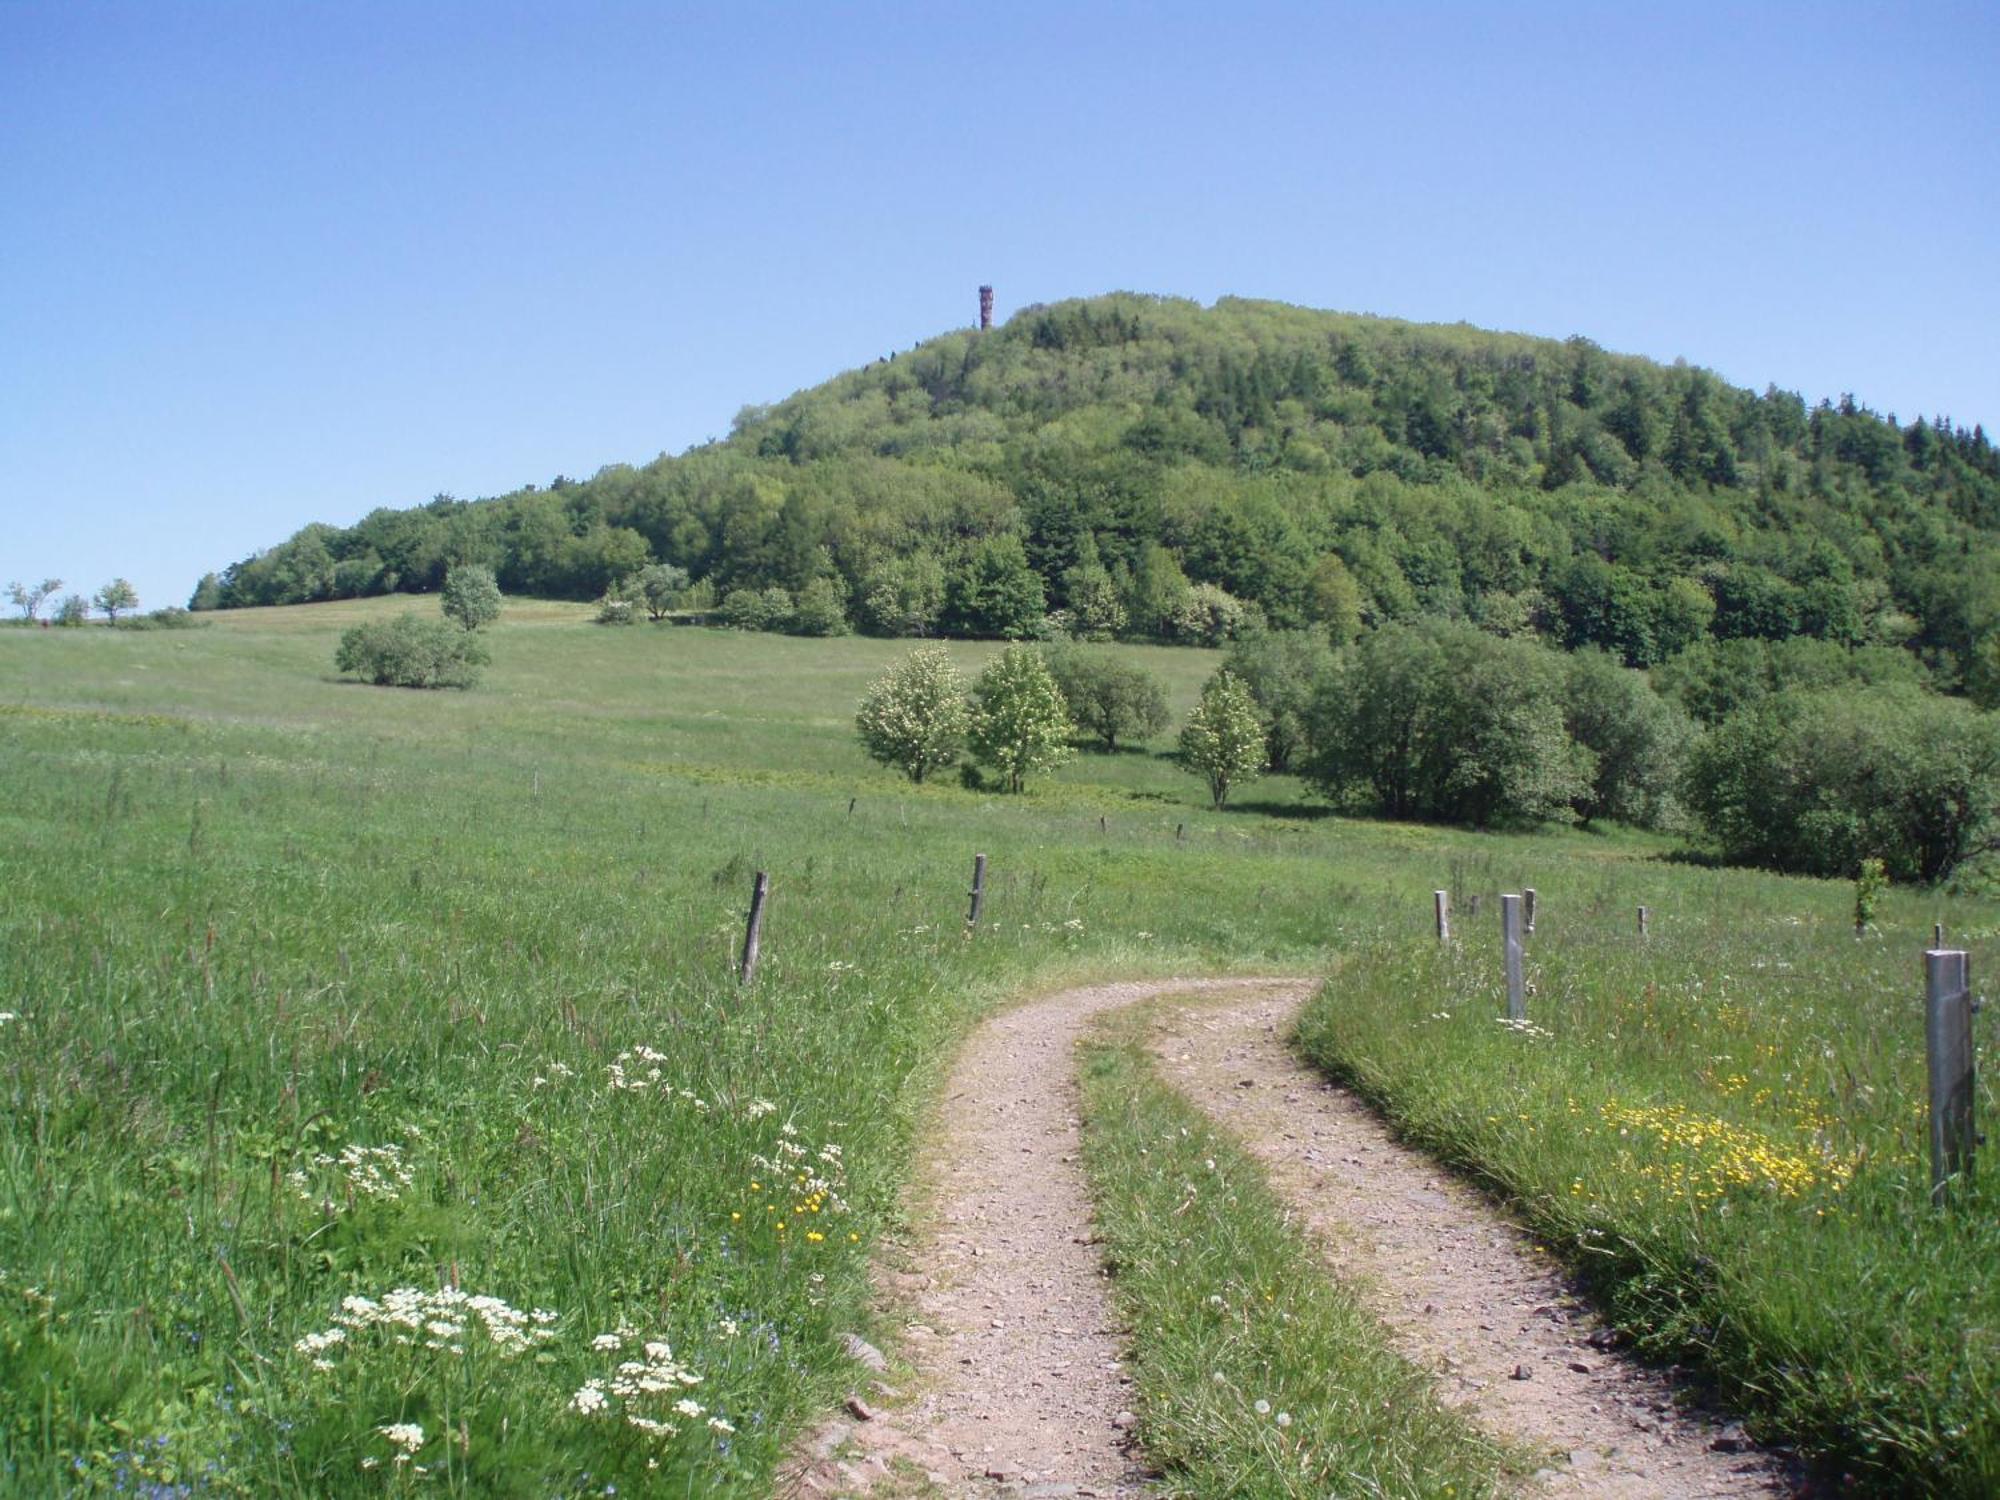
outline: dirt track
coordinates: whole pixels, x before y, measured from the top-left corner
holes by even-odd
[[[1331,1271],[1361,1286],[1409,1359],[1440,1374],[1441,1390],[1495,1432],[1551,1455],[1534,1488],[1550,1494],[1677,1499],[1790,1492],[1786,1471],[1731,1429],[1682,1414],[1665,1379],[1622,1358],[1528,1239],[1486,1201],[1392,1139],[1371,1111],[1300,1064],[1283,1045],[1283,1029],[1311,986],[1295,980],[1127,982],[1065,991],[1004,1011],[973,1034],[946,1085],[916,1200],[924,1233],[901,1269],[884,1271],[886,1301],[902,1322],[901,1354],[917,1371],[912,1393],[864,1393],[859,1408],[825,1424],[785,1482],[792,1494],[1134,1496],[1148,1492],[1143,1458],[1127,1450],[1130,1397],[1109,1290],[1092,1240],[1076,1110],[1075,1044],[1095,1014],[1162,996],[1189,997],[1168,1011],[1156,1050],[1164,1076],[1246,1144],[1325,1250]]]

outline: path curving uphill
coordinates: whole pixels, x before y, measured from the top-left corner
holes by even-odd
[[[1593,1345],[1594,1323],[1520,1232],[1485,1201],[1397,1142],[1367,1108],[1296,1061],[1281,1042],[1286,1025],[1313,985],[1297,979],[1132,981],[1071,989],[1013,1007],[982,1025],[965,1046],[943,1092],[918,1191],[923,1230],[905,1271],[888,1272],[916,1390],[860,1399],[818,1432],[783,1487],[796,1495],[929,1494],[1136,1497],[1149,1493],[1147,1467],[1128,1442],[1132,1393],[1122,1366],[1123,1340],[1097,1251],[1080,1155],[1075,1046],[1094,1015],[1160,997],[1184,997],[1157,1052],[1164,1075],[1243,1141],[1327,1250],[1332,1271],[1361,1285],[1407,1357],[1444,1375],[1444,1392],[1499,1435],[1562,1456],[1540,1479],[1550,1494],[1677,1499],[1778,1493],[1792,1488],[1781,1467],[1724,1430],[1682,1415],[1661,1378]]]

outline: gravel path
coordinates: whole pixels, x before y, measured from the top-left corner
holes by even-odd
[[[903,1331],[898,1352],[915,1370],[909,1394],[879,1382],[815,1434],[781,1488],[794,1495],[1136,1497],[1148,1493],[1145,1464],[1126,1444],[1131,1397],[1080,1164],[1074,1046],[1093,1015],[1160,996],[1184,996],[1157,1048],[1165,1075],[1247,1145],[1326,1250],[1335,1273],[1360,1283],[1410,1359],[1440,1372],[1445,1398],[1464,1400],[1489,1429],[1551,1453],[1544,1493],[1677,1500],[1791,1491],[1785,1472],[1731,1429],[1680,1415],[1664,1380],[1597,1346],[1607,1341],[1526,1239],[1481,1198],[1393,1140],[1371,1112],[1295,1060],[1280,1037],[1311,985],[1289,980],[1177,981],[1098,985],[1039,998],[995,1016],[971,1037],[944,1090],[916,1197],[922,1228],[904,1266],[880,1277]]]
[[[928,1484],[946,1494],[1131,1497],[1146,1493],[1144,1465],[1129,1454],[1121,1418],[1131,1399],[1121,1364],[1121,1340],[1091,1229],[1091,1210],[1079,1158],[1075,1046],[1092,1015],[1167,993],[1225,993],[1244,998],[1272,992],[1269,980],[1113,984],[1066,991],[1008,1009],[980,1027],[962,1052],[941,1097],[932,1152],[915,1197],[925,1224],[905,1270],[885,1275],[904,1329],[901,1354],[917,1368],[916,1391],[862,1421],[849,1416],[822,1428],[813,1441],[814,1461],[790,1481],[802,1494],[895,1493]]]
[[[1786,1466],[1745,1440],[1740,1428],[1679,1409],[1670,1380],[1609,1348],[1612,1339],[1528,1236],[1421,1153],[1396,1143],[1373,1111],[1293,1056],[1283,1039],[1302,997],[1297,991],[1220,1004],[1172,1007],[1154,1048],[1165,1077],[1246,1145],[1322,1247],[1332,1272],[1364,1293],[1411,1360],[1438,1373],[1441,1392],[1492,1430],[1552,1454],[1542,1493],[1643,1500],[1800,1493],[1802,1486]]]

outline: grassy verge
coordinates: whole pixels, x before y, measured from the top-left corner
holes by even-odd
[[[1157,1079],[1145,1050],[1147,1011],[1112,1018],[1087,1047],[1082,1070],[1087,1171],[1119,1301],[1133,1329],[1139,1436],[1174,1494],[1208,1497],[1319,1497],[1330,1493],[1438,1497],[1488,1496],[1498,1490],[1503,1456],[1491,1441],[1437,1401],[1428,1378],[1391,1351],[1381,1324],[1329,1278],[1247,1156],[1192,1106]]]
[[[1929,1208],[1919,924],[1857,942],[1839,920],[1808,921],[1775,899],[1781,886],[1718,875],[1713,899],[1685,905],[1644,944],[1631,931],[1630,906],[1573,889],[1545,903],[1530,961],[1529,1027],[1502,1024],[1498,933],[1485,920],[1450,948],[1407,936],[1364,944],[1301,1019],[1306,1055],[1365,1093],[1413,1140],[1498,1188],[1594,1283],[1615,1320],[1652,1353],[1699,1362],[1759,1423],[1879,1494],[1990,1495],[2000,1491],[2000,1201],[1990,1174],[1945,1213]],[[1976,946],[1992,937],[1990,925],[1960,932]],[[1980,1110],[1994,1106],[1989,1067]]]

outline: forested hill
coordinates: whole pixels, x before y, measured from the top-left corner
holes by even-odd
[[[686,570],[700,602],[757,597],[775,611],[810,598],[806,628],[1011,635],[1046,630],[1045,612],[1091,633],[1167,636],[1227,628],[1242,601],[1280,627],[1324,621],[1337,636],[1402,616],[1463,616],[1498,631],[1608,646],[1636,666],[1658,662],[1698,638],[1814,636],[1841,643],[1911,647],[1947,689],[2000,669],[2000,461],[1984,432],[1932,416],[1901,425],[1848,399],[1811,406],[1793,392],[1738,390],[1703,369],[1611,354],[1581,337],[1562,342],[1231,299],[1214,305],[1123,294],[1025,309],[998,330],[954,332],[737,418],[730,438],[677,456],[485,500],[377,511],[347,530],[319,525],[202,583],[197,608],[436,588],[449,561],[485,561],[511,592],[596,599],[656,561]]]

